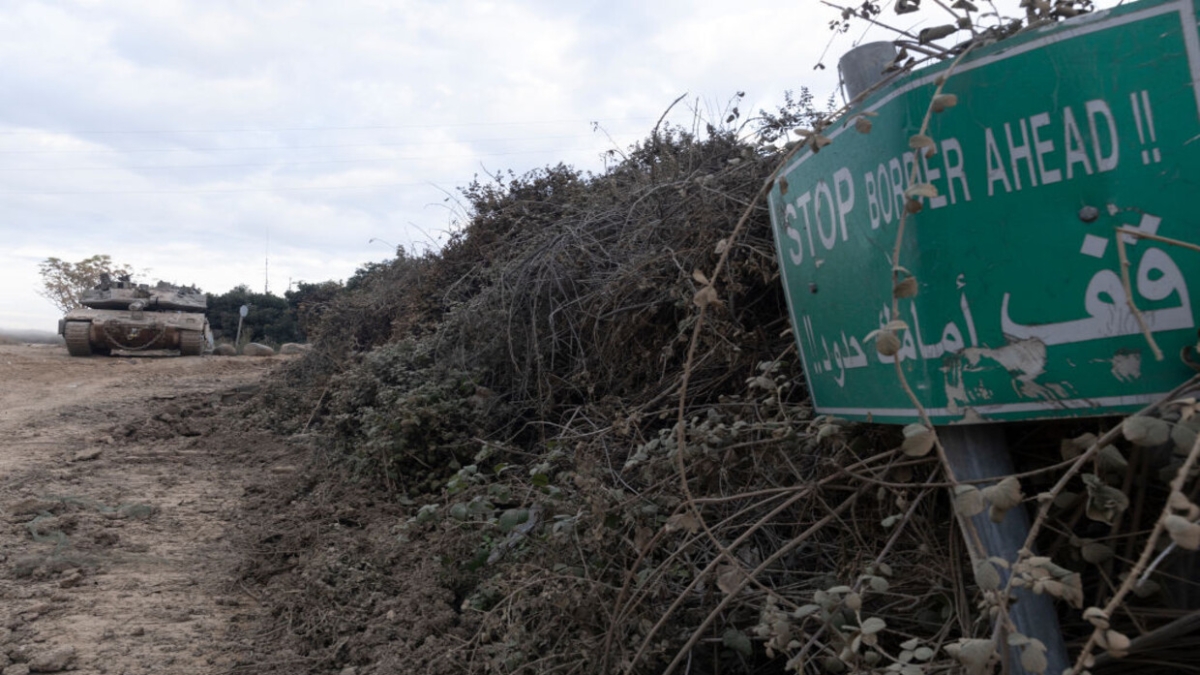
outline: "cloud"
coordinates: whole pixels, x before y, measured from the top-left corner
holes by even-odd
[[[283,291],[290,280],[345,279],[364,263],[389,257],[394,245],[434,246],[462,214],[455,190],[477,175],[563,163],[600,171],[604,151],[641,140],[677,95],[689,94],[670,119],[690,127],[696,116],[719,118],[736,91],[746,91],[743,114],[780,102],[783,90],[811,86],[820,99],[837,88],[833,57],[861,35],[837,37],[823,72],[811,70],[831,38],[826,23],[833,13],[814,2],[681,0],[593,2],[422,0],[244,2],[239,0],[11,0],[0,6],[0,91],[0,223],[7,245],[0,255],[0,326],[52,328],[58,315],[36,295],[36,262],[50,255],[74,261],[101,252],[170,280],[220,292],[244,283],[260,289],[268,256],[272,291]]]

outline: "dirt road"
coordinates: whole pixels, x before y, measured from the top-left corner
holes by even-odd
[[[287,449],[267,435],[237,428],[236,416],[220,414],[254,387],[276,359],[154,356],[72,359],[61,346],[0,346],[0,672],[7,675],[68,670],[80,673],[149,674],[223,673],[235,669],[250,642],[258,604],[235,583],[237,511],[247,485],[287,470]]]

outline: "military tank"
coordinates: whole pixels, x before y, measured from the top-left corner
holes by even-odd
[[[110,355],[114,350],[134,351],[175,349],[183,356],[200,355],[212,349],[212,335],[206,315],[207,297],[196,288],[181,287],[161,282],[155,287],[131,282],[127,275],[114,281],[105,273],[97,287],[83,292],[81,299],[82,307],[71,310],[59,321],[58,332],[65,340],[70,356]]]

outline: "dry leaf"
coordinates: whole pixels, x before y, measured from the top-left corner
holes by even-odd
[[[954,94],[941,94],[934,97],[932,103],[932,110],[936,113],[940,113],[949,108],[956,106],[959,98]]]
[[[695,269],[692,274],[692,279],[703,286],[711,285],[706,275],[699,269]]]
[[[1176,424],[1171,431],[1171,439],[1175,446],[1175,453],[1181,456],[1185,456],[1190,452],[1196,441],[1197,437],[1197,431],[1193,427],[1190,420],[1187,422],[1181,422]]]
[[[1096,435],[1092,433],[1087,433],[1072,439],[1064,439],[1060,445],[1060,453],[1064,461],[1073,459],[1077,457],[1081,454],[1098,440]]]
[[[703,308],[711,304],[719,305],[719,301],[717,293],[713,286],[706,286],[697,291],[692,300],[696,306]]]
[[[753,653],[753,648],[752,643],[749,637],[741,631],[732,628],[725,631],[722,639],[723,645],[739,653],[744,657],[750,657]]]
[[[1194,507],[1189,499],[1183,492],[1174,489],[1170,494],[1168,500],[1168,505],[1173,509],[1180,511],[1189,511]]]
[[[680,530],[685,530],[692,534],[697,533],[700,527],[698,519],[690,512],[686,512],[671,516],[667,521],[665,525],[666,532],[672,532]]]
[[[1004,509],[1001,509],[994,505],[989,507],[989,518],[992,523],[1002,523],[1008,510]]]
[[[959,30],[957,26],[952,24],[947,24],[923,29],[918,34],[918,42],[923,44],[946,37],[953,34]]]
[[[1009,476],[994,485],[987,487],[982,490],[983,495],[992,505],[1001,510],[1006,511],[1020,504],[1022,497],[1019,479]]]
[[[921,457],[926,455],[933,449],[936,436],[932,430],[922,424],[917,423],[906,426],[903,431],[905,438],[901,448],[905,455],[913,457]]]
[[[1194,520],[1200,518],[1200,507],[1196,506],[1183,492],[1176,490],[1171,490],[1170,496],[1166,497],[1166,501],[1172,509],[1181,510],[1188,520]]]
[[[1098,477],[1093,474],[1084,474],[1082,478],[1087,488],[1088,496],[1086,514],[1088,518],[1111,525],[1129,505],[1129,500],[1123,492],[1106,484]]]
[[[996,651],[996,645],[994,641],[985,639],[961,639],[955,644],[945,646],[947,652],[964,666],[965,672],[969,675],[983,675],[987,672],[988,666]]]
[[[901,347],[901,342],[898,336],[893,332],[889,330],[880,330],[875,338],[876,348],[879,353],[885,356],[893,356],[898,353]]]
[[[873,126],[871,121],[865,117],[859,116],[855,121],[854,127],[859,133],[868,134],[871,132]]]
[[[1101,631],[1103,637],[1097,641],[1114,657],[1121,658],[1127,655],[1132,641],[1124,634],[1112,629]]]
[[[904,193],[907,198],[933,198],[938,196],[937,188],[933,185],[928,183],[917,183],[908,187]]]
[[[954,508],[956,513],[964,517],[972,517],[982,512],[985,507],[981,492],[976,487],[969,485],[959,485],[954,487]]]
[[[733,565],[723,565],[717,568],[717,585],[720,590],[727,595],[733,595],[738,589],[744,575],[741,569]]]
[[[1059,597],[1063,600],[1067,601],[1070,605],[1076,608],[1082,607],[1084,598],[1082,584],[1082,578],[1079,573],[1071,572],[1063,576],[1058,577],[1062,587]]]
[[[1107,629],[1109,626],[1109,617],[1101,608],[1093,606],[1086,609],[1083,613],[1083,618],[1088,621],[1094,626],[1101,629]]]
[[[917,296],[918,292],[918,285],[915,277],[910,276],[904,279],[895,285],[893,291],[894,298],[911,298]]]
[[[820,605],[816,604],[805,604],[793,611],[792,616],[798,619],[802,619],[810,615],[818,614],[822,609]]]
[[[1098,468],[1105,473],[1124,474],[1128,469],[1128,463],[1119,450],[1110,445],[1106,445],[1098,451],[1095,460]]]
[[[1125,419],[1122,426],[1122,430],[1126,439],[1140,446],[1147,447],[1157,446],[1166,443],[1171,437],[1170,427],[1164,420],[1136,414]]]
[[[987,560],[980,560],[974,566],[974,574],[977,584],[982,591],[990,591],[999,590],[1001,583],[1001,577],[999,571]]]
[[[634,546],[637,551],[644,551],[653,537],[653,532],[646,526],[636,528],[634,535]],[[509,516],[514,520],[517,518]]]
[[[1132,591],[1140,598],[1148,598],[1158,593],[1161,589],[1160,585],[1152,579],[1147,578],[1139,580],[1134,586]]]
[[[1060,509],[1068,509],[1074,507],[1077,503],[1080,497],[1079,494],[1067,491],[1062,491],[1054,498],[1053,505],[1054,507]]]
[[[852,611],[858,612],[862,607],[862,598],[860,594],[851,592],[853,593],[848,594],[844,601],[845,606]]]
[[[1164,522],[1165,527],[1176,544],[1183,548],[1194,551],[1200,549],[1200,525],[1192,522],[1182,516],[1173,514],[1167,516]]]
[[[917,134],[910,137],[909,142],[909,147],[914,150],[918,150],[926,148],[931,148],[935,147],[935,141],[930,136],[923,134]]]
[[[861,632],[865,635],[873,635],[885,629],[887,626],[886,622],[882,619],[877,617],[871,617],[862,621],[860,628]]]
[[[1092,541],[1088,541],[1081,546],[1081,555],[1084,560],[1092,564],[1100,564],[1112,558],[1115,554],[1112,548],[1102,543]]]
[[[1027,644],[1022,647],[1020,661],[1023,668],[1027,671],[1032,673],[1043,674],[1048,666],[1048,661],[1045,654],[1046,650],[1046,646],[1039,640],[1032,638]]]

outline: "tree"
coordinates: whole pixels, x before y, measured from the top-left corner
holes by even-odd
[[[240,306],[245,305],[252,306],[242,326],[242,339],[279,344],[302,341],[302,335],[298,329],[295,312],[286,299],[267,293],[254,293],[247,285],[243,284],[223,294],[207,294],[208,300],[207,314],[214,336],[232,341],[235,337],[238,324]]]
[[[318,283],[299,281],[295,290],[289,290],[285,293],[285,297],[296,319],[298,328],[298,334],[301,339],[306,341],[312,339],[311,332],[317,328],[322,316],[331,303],[344,291],[345,287],[339,281],[326,281]]]
[[[83,292],[94,287],[100,283],[101,274],[106,273],[113,277],[132,274],[133,270],[129,265],[114,265],[109,255],[101,254],[73,263],[53,257],[48,258],[39,264],[39,272],[42,278],[43,288],[38,293],[46,298],[64,313],[81,306],[80,298]]]

